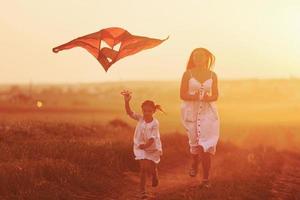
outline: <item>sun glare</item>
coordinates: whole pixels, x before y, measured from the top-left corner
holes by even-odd
[[[37,101],[36,104],[37,107],[40,108],[43,106],[43,102],[41,101]]]

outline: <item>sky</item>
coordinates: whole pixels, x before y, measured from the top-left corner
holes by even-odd
[[[180,80],[190,54],[194,48],[203,47],[211,51],[216,57],[216,61],[214,69],[218,75],[219,79],[272,78],[281,78],[300,77],[300,0],[198,0],[121,0],[117,1],[91,0],[46,0],[42,1],[30,0],[3,1],[0,10],[0,51],[1,55],[0,64],[0,83],[72,83],[140,80]],[[103,69],[94,57],[81,48],[75,48],[54,54],[52,48],[76,38],[109,27],[121,27],[133,34],[162,39],[170,36],[169,40],[156,47],[125,58],[115,63],[106,74]]]

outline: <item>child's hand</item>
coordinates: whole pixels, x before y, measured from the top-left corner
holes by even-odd
[[[139,147],[141,149],[145,149],[145,144],[140,144]]]
[[[127,102],[129,102],[131,99],[131,92],[127,90],[124,90],[121,92],[122,93],[120,94],[124,96],[124,100]]]

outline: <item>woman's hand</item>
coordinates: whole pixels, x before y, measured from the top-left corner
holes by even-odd
[[[200,91],[198,90],[194,93],[196,94],[191,95],[192,100],[196,101],[200,100]]]
[[[121,93],[122,96],[123,94],[125,102],[129,102],[130,101],[132,96],[131,97],[131,92],[127,90],[123,90]]]
[[[206,92],[203,97],[202,101],[206,102],[210,102],[215,101],[217,100],[218,96],[214,95],[216,96],[210,95],[209,96]]]
[[[210,100],[210,96],[206,93],[205,93],[202,99],[202,101],[207,102]]]

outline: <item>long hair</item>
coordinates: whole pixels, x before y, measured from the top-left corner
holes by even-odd
[[[161,106],[154,103],[155,102],[150,100],[146,100],[142,103],[141,107],[148,106],[152,107],[155,113],[157,109],[158,110],[162,112],[163,113],[165,113],[161,107]]]
[[[207,59],[207,61],[206,66],[204,66],[206,69],[211,70],[215,62],[215,57],[211,52],[204,48],[197,48],[193,50],[189,58],[187,65],[187,70],[195,67],[195,65],[193,61],[193,57],[194,53],[199,52],[201,52],[201,55],[206,57]]]

